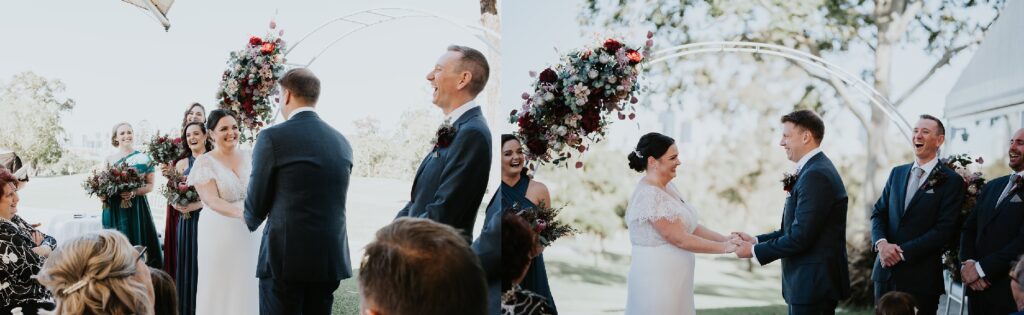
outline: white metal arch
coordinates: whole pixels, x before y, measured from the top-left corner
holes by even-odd
[[[763,43],[736,41],[717,41],[715,42],[703,42],[680,45],[656,51],[653,56],[659,56],[650,63],[664,62],[673,59],[691,55],[710,53],[733,52],[772,55],[799,62],[832,75],[863,95],[868,97],[872,105],[882,109],[891,121],[895,123],[900,132],[904,135],[907,141],[912,141],[912,127],[890,102],[869,84],[839,67],[819,57],[801,51],[778,45]]]
[[[288,65],[295,66],[308,67],[337,43],[350,35],[362,30],[378,25],[398,20],[413,18],[425,18],[436,19],[453,25],[462,28],[488,46],[488,49],[497,54],[501,52],[486,37],[491,37],[500,41],[500,34],[481,26],[477,23],[464,23],[445,16],[418,9],[395,7],[369,9],[349,14],[330,20],[309,32],[297,41],[285,52],[285,57],[306,39],[330,25],[340,22],[345,22],[356,25],[356,27],[341,34],[323,48],[306,63],[288,63]]]

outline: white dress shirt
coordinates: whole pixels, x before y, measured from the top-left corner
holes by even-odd
[[[797,163],[795,169],[795,174],[799,174],[800,171],[806,164],[811,158],[823,152],[820,147],[812,150],[803,156]],[[751,249],[751,253],[755,261],[757,261],[761,266],[760,261],[757,257],[753,247]],[[754,236],[754,245],[758,244],[759,242],[758,238]]]
[[[286,117],[286,121],[290,119],[296,115],[302,112],[305,112],[310,111],[315,112],[315,108],[311,106],[303,106],[305,107],[301,107],[294,110]]]
[[[470,110],[479,106],[473,99],[467,103],[462,105],[454,110],[444,117],[445,121],[453,124],[463,115]]]

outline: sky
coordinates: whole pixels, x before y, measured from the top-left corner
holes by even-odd
[[[214,98],[229,52],[243,48],[250,35],[265,35],[270,21],[274,19],[289,45],[329,20],[371,8],[401,7],[426,11],[454,20],[455,24],[436,18],[407,18],[379,24],[353,33],[339,41],[310,67],[322,80],[322,91],[318,109],[324,119],[345,133],[353,133],[351,122],[366,117],[378,118],[385,128],[395,125],[402,111],[420,108],[429,108],[433,118],[440,122],[441,114],[431,102],[431,90],[425,76],[449,44],[462,44],[486,51],[486,45],[458,24],[479,24],[479,2],[469,0],[421,1],[284,1],[252,0],[176,1],[168,13],[171,26],[168,32],[147,12],[121,1],[93,1],[57,0],[53,1],[6,1],[0,10],[0,29],[6,30],[0,56],[0,82],[7,81],[17,73],[30,71],[50,79],[59,79],[68,87],[63,96],[73,98],[77,104],[72,113],[63,118],[64,126],[71,136],[109,134],[111,126],[120,121],[137,122],[145,120],[159,130],[170,131],[178,128],[187,104],[199,101],[210,110],[216,107]],[[355,28],[354,24],[342,22],[330,25],[308,39],[288,56],[290,63],[305,63],[339,37]],[[380,19],[372,15],[364,14],[354,18],[368,22]]]

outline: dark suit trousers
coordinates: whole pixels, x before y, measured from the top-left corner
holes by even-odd
[[[993,282],[990,287],[983,291],[979,292],[968,290],[968,305],[970,314],[1009,314],[1017,311],[1015,302],[1013,299],[1009,279],[1004,277],[1001,280]]]
[[[941,294],[917,292],[910,289],[901,287],[889,281],[887,282],[874,282],[875,295],[874,300],[876,306],[880,298],[885,294],[891,291],[899,291],[912,295],[916,303],[916,306],[919,314],[936,314],[940,300]]]
[[[338,287],[341,281],[327,282],[292,282],[276,280],[272,278],[261,278],[259,283],[260,289],[260,315],[330,315],[332,311],[333,293]]]
[[[829,301],[823,301],[813,304],[790,304],[788,307],[788,315],[834,315],[838,301],[831,300]]]

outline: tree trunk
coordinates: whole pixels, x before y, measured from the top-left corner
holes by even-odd
[[[500,139],[500,134],[503,129],[496,127],[505,122],[504,118],[499,115],[503,112],[501,108],[501,72],[502,61],[500,52],[501,46],[501,22],[497,10],[497,0],[481,0],[481,25],[494,33],[484,33],[484,40],[492,47],[486,52],[489,66],[489,79],[484,92],[487,96],[484,107],[486,120],[491,124],[491,137],[495,140]],[[487,187],[498,187],[499,173],[500,164],[491,162],[490,179]],[[500,156],[500,141],[491,141],[496,145],[492,145],[492,156]]]

